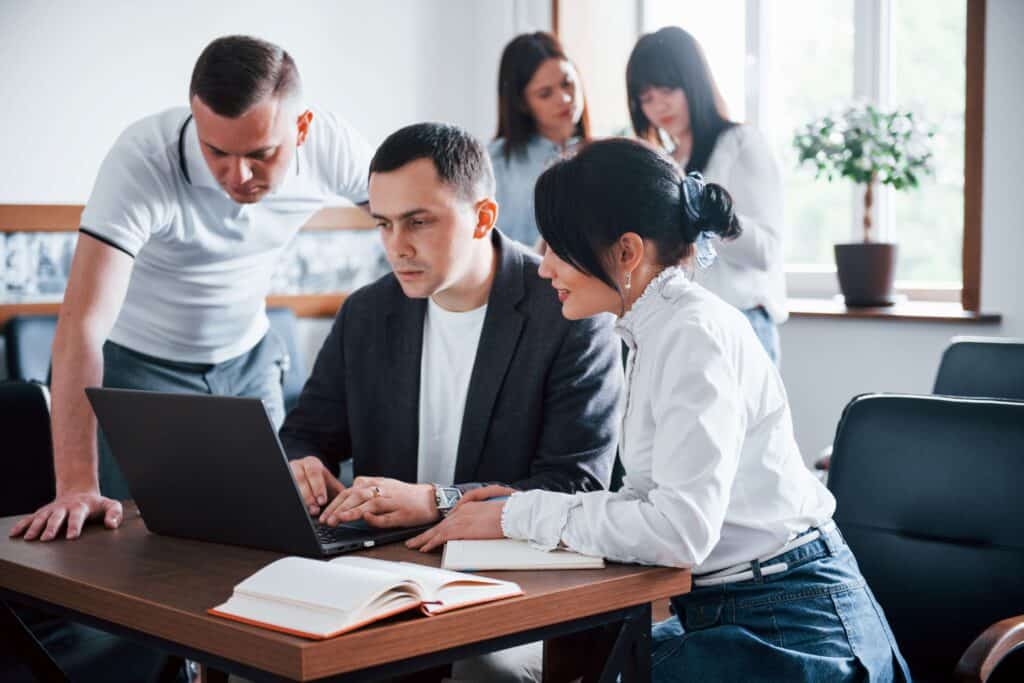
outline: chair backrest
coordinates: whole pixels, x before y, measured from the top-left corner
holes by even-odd
[[[985,337],[955,337],[943,355],[932,393],[955,396],[982,397],[1024,400],[1024,339]]]
[[[297,401],[308,375],[304,358],[298,347],[297,319],[291,308],[281,307],[267,309],[268,319],[273,330],[281,337],[285,344],[289,355],[289,363],[285,373],[283,387],[284,403],[286,411],[290,410]]]
[[[57,315],[25,315],[12,317],[7,322],[4,329],[8,377],[13,380],[47,382],[50,368],[51,348],[55,334],[57,323]]]
[[[0,433],[3,443],[0,453],[0,467],[3,473],[0,477],[0,516],[29,513],[53,499],[55,491],[48,392],[45,386],[33,382],[7,381],[0,383]]]
[[[853,551],[868,582],[887,615],[915,678],[950,677],[957,661],[971,641],[993,622],[1024,612],[1024,514],[1020,514],[1024,476],[1024,403],[936,396],[874,395],[855,398],[846,408],[838,426],[830,470],[829,486],[838,501],[835,519]]]

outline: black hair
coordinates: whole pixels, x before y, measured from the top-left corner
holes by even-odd
[[[205,48],[195,64],[190,83],[190,98],[196,96],[218,115],[235,119],[269,95],[286,99],[301,92],[301,80],[292,57],[284,50],[273,43],[249,36],[233,35],[216,39]]]
[[[563,260],[584,273],[595,277],[621,293],[618,283],[607,271],[608,250],[626,232],[633,232],[655,244],[660,266],[677,265],[689,256],[693,245],[701,233],[709,232],[731,240],[742,232],[729,193],[718,184],[706,183],[700,201],[699,218],[693,222],[686,214],[682,184],[685,177],[677,164],[662,151],[645,142],[626,138],[610,138],[591,143],[576,155],[556,162],[541,174],[535,186],[535,211],[538,228],[547,245]]]
[[[724,104],[716,85],[701,46],[691,34],[678,27],[667,27],[641,37],[633,49],[628,61],[626,72],[628,106],[634,132],[638,137],[661,145],[657,127],[644,115],[641,104],[641,94],[650,87],[680,88],[685,93],[692,137],[692,149],[685,171],[703,171],[720,134],[737,124],[727,118]]]
[[[536,123],[526,103],[525,88],[542,64],[550,58],[570,61],[557,37],[545,32],[520,34],[507,44],[503,51],[500,62],[498,80],[498,123],[496,138],[504,138],[504,153],[506,161],[510,160],[513,154],[523,154],[531,136],[537,133]],[[590,137],[589,115],[585,98],[582,116],[575,129],[575,134],[586,142]],[[582,98],[582,84],[578,82],[577,87]]]
[[[492,197],[494,193],[495,181],[489,157],[482,145],[474,136],[457,126],[441,123],[418,123],[403,128],[388,136],[377,149],[370,163],[369,173],[393,171],[413,161],[424,158],[431,158],[440,179],[445,183],[455,188],[460,198],[472,201],[481,193]]]

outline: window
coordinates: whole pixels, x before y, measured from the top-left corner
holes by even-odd
[[[915,191],[896,193],[886,188],[876,191],[873,220],[879,238],[899,243],[898,287],[918,298],[956,301],[961,287],[964,228],[964,175],[967,0],[720,0],[712,5],[674,0],[636,0],[637,18],[632,27],[625,20],[601,32],[644,33],[677,24],[694,34],[704,48],[732,117],[758,125],[772,146],[785,178],[787,234],[786,257],[790,296],[830,296],[837,293],[832,244],[861,239],[863,190],[846,181],[815,180],[811,168],[798,168],[792,142],[793,130],[813,117],[861,98],[883,107],[909,108],[933,127],[936,175],[924,178]],[[622,70],[610,74],[605,63],[598,73],[591,73],[584,58],[581,67],[590,91],[603,89],[603,82],[614,83],[614,93],[624,99]],[[584,3],[562,0],[563,32],[570,55],[581,42],[564,35],[568,25],[565,9]],[[629,129],[628,115],[621,123],[609,122],[606,131]],[[591,24],[604,13],[590,11]]]
[[[785,184],[786,262],[800,267],[811,276],[817,271],[833,272],[833,243],[849,241],[853,224],[851,213],[853,191],[848,183],[829,183],[816,180],[810,170],[797,168],[796,152],[792,145],[793,132],[802,124],[825,112],[833,104],[850,100],[854,89],[854,10],[852,0],[823,0],[814,2],[774,2],[768,11],[762,11],[761,35],[765,38],[761,53],[763,79],[759,89],[759,116],[754,120],[762,129],[773,148],[782,170]],[[828,276],[823,284],[834,287],[834,277]]]
[[[893,218],[889,236],[901,244],[897,279],[930,283],[959,282],[961,275],[963,217],[964,213],[964,175],[966,8],[964,0],[894,0],[892,4],[892,43],[900,47],[892,55],[889,99],[892,105],[919,112],[934,126],[935,177],[927,179],[914,193],[893,193]]]

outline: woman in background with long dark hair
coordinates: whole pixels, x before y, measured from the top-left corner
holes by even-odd
[[[498,90],[498,127],[495,140],[488,147],[494,169],[499,213],[498,225],[505,234],[527,245],[535,245],[539,237],[534,217],[533,194],[535,180],[549,164],[580,142],[589,139],[589,122],[579,74],[555,36],[543,31],[516,36],[504,49],[499,67]]]
[[[675,26],[642,36],[630,55],[626,74],[629,110],[636,136],[665,148],[686,172],[701,172],[707,181],[728,186],[745,231],[741,237],[720,247],[720,257],[714,266],[698,273],[701,284],[744,312],[773,361],[778,362],[779,342],[776,326],[786,320],[783,240],[784,236],[782,182],[777,163],[762,136],[755,128],[730,120],[700,45],[691,34]]]

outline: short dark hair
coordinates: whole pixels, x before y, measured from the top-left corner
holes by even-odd
[[[737,124],[727,118],[723,101],[715,83],[702,48],[691,34],[679,27],[667,27],[641,37],[633,49],[628,61],[626,77],[629,112],[635,134],[643,139],[660,144],[656,129],[643,113],[640,99],[643,92],[650,87],[681,88],[686,96],[693,142],[690,156],[685,170],[703,172],[719,135]]]
[[[190,97],[197,97],[218,115],[230,118],[238,117],[269,95],[286,99],[301,92],[301,82],[297,68],[291,56],[285,50],[270,42],[249,36],[234,35],[217,38],[205,48],[195,64],[190,84]]]
[[[625,233],[633,232],[655,244],[661,266],[677,265],[691,253],[692,246],[702,232],[710,232],[725,238],[736,238],[741,232],[729,193],[719,185],[707,183],[704,188],[698,220],[693,221],[686,214],[682,185],[684,175],[677,164],[662,151],[645,142],[626,138],[611,138],[593,142],[572,157],[556,162],[541,174],[535,186],[535,211],[538,228],[547,245],[563,260],[579,270],[595,277],[621,293],[617,282],[608,273],[606,260],[609,248]]]
[[[498,82],[498,110],[499,116],[496,138],[504,139],[504,157],[508,162],[513,154],[520,155],[525,153],[525,148],[531,137],[538,132],[536,124],[527,106],[524,95],[526,86],[543,63],[549,59],[570,61],[557,37],[547,32],[533,32],[519,35],[509,42],[504,49],[500,60]],[[575,134],[586,142],[590,137],[589,114],[585,99],[583,113],[575,129]],[[582,83],[577,83],[578,87],[582,98]]]
[[[479,192],[493,197],[495,185],[493,171],[489,157],[482,145],[473,135],[454,125],[433,122],[414,124],[403,128],[388,136],[377,149],[370,163],[369,174],[393,171],[419,159],[427,158],[431,159],[442,182],[454,187],[459,197],[470,201],[477,198]]]

